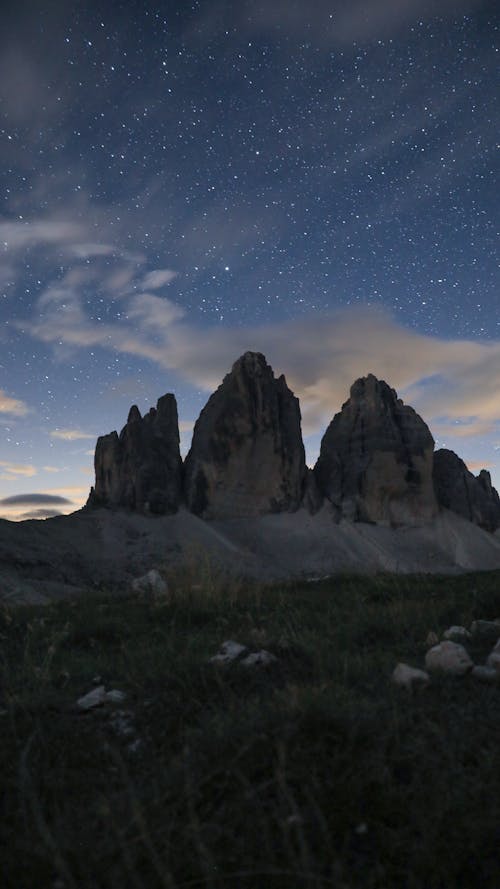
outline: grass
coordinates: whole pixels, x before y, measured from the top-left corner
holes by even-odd
[[[455,577],[342,577],[318,583],[261,588],[226,583],[206,569],[170,578],[171,598],[155,600],[101,595],[42,607],[4,608],[0,613],[0,810],[1,886],[11,889],[127,889],[324,889],[444,889],[500,886],[500,688],[476,683],[471,677],[434,679],[428,689],[412,695],[391,685],[390,675],[398,660],[422,667],[428,631],[500,616],[500,572]],[[271,668],[249,671],[237,664],[221,669],[208,662],[223,641],[231,637],[255,650],[266,648],[279,659]],[[97,683],[126,692],[126,701],[81,713],[74,703]],[[470,649],[476,662],[483,662],[489,648]]]

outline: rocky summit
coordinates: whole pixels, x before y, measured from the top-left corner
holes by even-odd
[[[438,449],[434,455],[433,477],[437,499],[440,506],[449,509],[490,532],[494,531],[500,527],[500,499],[498,493],[492,485],[490,475],[484,468],[476,478],[467,468],[464,462],[452,451],[448,449]]]
[[[261,353],[246,352],[233,366],[231,371],[208,401],[195,425],[191,449],[186,457],[184,473],[184,495],[189,511],[206,518],[239,517],[298,510],[306,488],[307,472],[301,429],[300,403],[288,387],[284,375],[277,379]]]
[[[124,508],[146,514],[167,514],[177,511],[181,497],[181,479],[182,463],[180,455],[177,407],[174,395],[166,394],[158,400],[156,409],[152,407],[143,418],[135,404],[130,410],[127,422],[119,436],[116,431],[98,438],[95,453],[95,486],[90,493],[88,505],[94,507]]]
[[[432,478],[434,440],[426,424],[411,407],[404,405],[393,389],[371,374],[357,380],[351,388],[349,399],[334,417],[322,440],[319,458],[314,470],[318,488],[337,510],[339,517],[352,521],[360,521],[396,525],[422,523],[431,519],[438,513]]]
[[[174,513],[182,506],[203,519],[237,519],[298,511],[315,514],[325,503],[331,520],[373,523],[395,527],[427,524],[444,508],[491,533],[500,527],[500,500],[485,469],[475,478],[458,456],[445,448],[434,453],[434,440],[423,419],[400,399],[394,389],[371,374],[354,382],[349,399],[334,417],[322,439],[319,459],[313,470],[307,469],[301,431],[300,406],[282,375],[277,379],[262,353],[247,352],[239,358],[208,401],[195,425],[192,444],[183,467],[180,455],[177,407],[173,394],[164,395],[143,418],[134,405],[119,436],[115,431],[98,439],[95,454],[96,481],[87,505],[157,515]]]

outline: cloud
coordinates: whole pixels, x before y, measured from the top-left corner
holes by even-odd
[[[81,238],[84,230],[82,225],[68,220],[46,220],[30,221],[12,221],[0,222],[0,244],[4,243],[5,247],[14,250],[20,250],[32,246],[47,244],[58,245],[67,243]]]
[[[492,463],[487,461],[471,460],[467,460],[466,463],[467,467],[471,472],[475,472],[482,469],[488,469],[494,466]]]
[[[95,439],[96,435],[92,433],[86,433],[77,429],[56,429],[49,433],[51,438],[53,438],[68,441],[74,441],[86,439]]]
[[[15,416],[25,416],[29,411],[28,407],[23,401],[11,397],[6,394],[4,390],[0,389],[0,413],[9,414]]]
[[[438,420],[433,423],[433,431],[436,437],[443,439],[448,436],[456,438],[468,438],[483,435],[488,435],[494,431],[495,427],[494,422],[487,420],[480,420],[476,418],[465,418],[462,420],[457,420],[453,423],[443,423]]]
[[[177,276],[176,272],[169,269],[157,269],[159,270],[154,270],[146,274],[143,279],[141,285],[144,290],[153,289],[157,289],[169,283]]]
[[[6,506],[27,505],[36,505],[71,504],[71,501],[62,496],[43,493],[28,493],[24,494],[14,495],[0,500],[0,505]]]
[[[35,467],[29,464],[13,464],[7,461],[0,461],[0,467],[2,467],[4,471],[0,477],[7,480],[15,479],[19,477],[32,477],[38,473]]]
[[[128,318],[138,322],[146,330],[151,329],[155,331],[165,331],[175,322],[181,319],[184,315],[184,311],[177,305],[168,299],[145,293],[143,293],[133,298],[128,309]]]
[[[51,518],[62,515],[61,511],[50,509],[46,509],[42,508],[20,514],[17,518],[22,521],[24,520],[43,519]]]
[[[113,255],[116,251],[113,246],[105,244],[87,243],[81,244],[74,244],[70,246],[69,250],[75,257],[84,259],[96,256],[106,256]]]
[[[167,298],[147,293],[123,296],[120,320],[114,323],[98,322],[85,313],[76,278],[71,285],[54,285],[41,296],[35,321],[23,322],[23,328],[42,341],[62,343],[67,347],[92,347],[96,346],[149,359],[161,367],[173,371],[198,388],[210,391],[217,387],[238,356],[248,349],[263,352],[276,371],[285,374],[292,389],[300,397],[305,435],[323,428],[348,397],[350,385],[357,378],[371,372],[388,383],[429,422],[434,419],[444,425],[444,432],[452,431],[445,425],[460,420],[458,436],[485,434],[500,418],[500,341],[451,340],[422,334],[403,327],[385,310],[372,306],[361,306],[282,322],[250,327],[198,327],[190,322],[183,309]],[[67,439],[74,430],[58,430],[58,437]],[[81,437],[95,437],[84,432]]]
[[[244,0],[236,4],[226,0],[219,0],[204,7],[187,30],[186,38],[198,42],[213,39],[222,32],[226,35],[233,33],[241,37],[242,33],[265,35],[274,32],[302,40],[313,40],[325,50],[359,41],[367,41],[392,37],[403,28],[434,17],[437,9],[441,18],[457,18],[481,6],[483,0],[440,0],[438,8],[435,0],[338,0],[318,0],[312,5],[295,0],[275,0],[271,2],[258,4]]]

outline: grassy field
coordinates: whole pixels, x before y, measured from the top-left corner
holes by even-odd
[[[265,588],[223,583],[206,572],[171,579],[171,598],[154,601],[105,595],[43,607],[22,607],[0,610],[1,681],[0,714],[0,868],[2,889],[72,889],[77,888],[164,889],[324,889],[440,889],[500,886],[500,688],[478,684],[469,675],[461,679],[438,678],[417,694],[393,687],[390,675],[398,660],[422,667],[429,630],[440,633],[451,624],[500,616],[500,572],[456,577],[341,577],[317,583]],[[250,670],[237,664],[222,668],[208,662],[225,639],[234,639],[254,650],[266,648],[279,659],[272,667]],[[126,692],[126,700],[79,713],[75,701],[98,684]],[[491,646],[469,652],[482,663]]]

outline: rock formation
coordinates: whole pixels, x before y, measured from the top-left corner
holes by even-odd
[[[496,490],[492,487],[490,474],[485,470],[481,470],[478,477],[474,476],[467,468],[464,462],[453,451],[446,449],[440,449],[435,452],[433,474],[436,497],[440,506],[452,510],[472,522],[489,531],[495,531],[500,525],[500,499]]]
[[[176,400],[172,394],[166,394],[157,401],[157,408],[152,408],[143,418],[135,404],[130,410],[127,423],[119,435],[115,432],[98,438],[94,460],[96,481],[89,498],[88,506],[120,507],[143,513],[164,514],[176,512],[180,503],[182,483],[182,466],[179,448],[179,433]]]
[[[191,511],[206,518],[238,517],[297,510],[301,504],[306,485],[307,471],[301,434],[299,402],[287,386],[284,376],[277,378],[261,353],[247,352],[236,363],[207,403],[195,425],[191,448],[185,462],[184,483],[185,502]]]
[[[371,374],[354,382],[350,392],[350,398],[331,422],[322,440],[320,455],[314,470],[319,489],[337,509],[339,518],[396,525],[405,524],[417,524],[430,520],[437,512],[432,476],[434,442],[428,427],[412,408],[403,404],[393,389]]]

